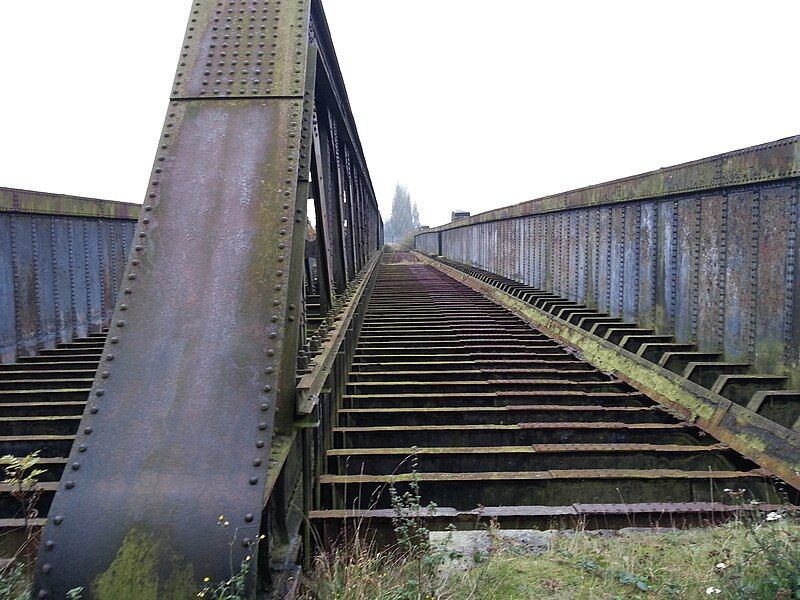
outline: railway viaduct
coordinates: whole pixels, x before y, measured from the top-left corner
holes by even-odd
[[[68,590],[84,586],[84,598],[192,598],[203,578],[227,579],[232,565],[248,562],[248,586],[255,597],[288,595],[311,549],[313,531],[330,540],[356,516],[378,530],[392,523],[388,488],[418,483],[424,500],[439,505],[430,527],[469,526],[489,517],[510,527],[677,525],[712,523],[739,511],[723,490],[743,489],[764,508],[797,501],[800,473],[800,318],[797,235],[800,137],[786,139],[484,213],[418,233],[409,253],[383,250],[382,221],[320,1],[316,0],[195,0],[192,7],[147,191],[142,206],[0,188],[0,442],[3,454],[22,456],[39,450],[43,474],[34,511],[21,510],[8,483],[0,487],[0,522],[9,552],[20,529],[41,529],[34,598],[64,598]]]

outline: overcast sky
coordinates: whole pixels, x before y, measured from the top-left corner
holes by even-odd
[[[476,212],[800,133],[798,72],[800,5],[796,0],[722,1],[617,1],[325,0],[324,4],[379,201],[387,219],[395,183],[405,184],[419,207],[422,222],[433,226],[447,221],[453,208]],[[191,0],[139,0],[132,2],[43,0],[18,2],[4,0],[0,6],[0,185],[136,202],[143,196],[164,114]]]

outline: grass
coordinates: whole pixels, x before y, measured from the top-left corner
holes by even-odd
[[[304,583],[302,598],[312,600],[522,600],[554,597],[560,600],[675,599],[695,599],[706,598],[749,600],[800,599],[800,522],[786,516],[766,522],[763,515],[757,519],[704,529],[600,535],[584,532],[553,536],[544,552],[533,553],[491,529],[487,532],[490,542],[488,551],[475,553],[475,565],[464,571],[434,565],[421,579],[418,559],[401,548],[381,550],[359,540],[359,546],[338,547],[319,557]]]

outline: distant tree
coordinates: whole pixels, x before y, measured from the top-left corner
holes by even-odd
[[[401,241],[410,233],[416,231],[419,227],[419,216],[416,204],[412,204],[408,190],[404,187],[398,184],[396,188],[393,200],[391,216],[386,223],[384,228],[385,238],[388,243],[397,243]]]

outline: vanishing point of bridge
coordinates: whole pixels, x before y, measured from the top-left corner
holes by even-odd
[[[41,528],[34,596],[62,599],[70,588],[85,587],[84,598],[192,598],[202,578],[223,579],[248,556],[251,593],[286,596],[313,548],[312,527],[327,544],[356,516],[378,531],[392,526],[388,490],[418,479],[424,501],[439,505],[430,527],[469,526],[490,517],[506,527],[655,525],[676,526],[714,522],[737,512],[723,489],[743,489],[766,504],[796,502],[800,473],[800,278],[796,273],[800,138],[791,138],[508,207],[418,232],[411,252],[383,251],[382,222],[321,6],[317,0],[197,0],[193,4],[151,178],[142,206],[0,188],[0,443],[4,454],[22,456],[39,450],[43,469],[34,510],[22,510],[6,484],[0,490],[0,518],[8,553],[26,525]]]

